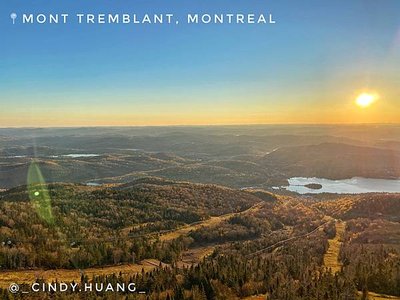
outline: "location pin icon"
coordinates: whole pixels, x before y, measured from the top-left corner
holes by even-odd
[[[17,17],[17,14],[15,13],[11,13],[10,18],[12,19],[13,23],[14,25],[15,23],[15,21]]]

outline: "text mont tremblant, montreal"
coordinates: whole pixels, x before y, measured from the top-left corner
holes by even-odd
[[[141,15],[135,14],[83,14],[79,13],[74,15],[72,18],[70,14],[63,13],[59,14],[27,14],[25,12],[22,16],[22,24],[66,24],[73,21],[79,24],[178,24],[179,21],[174,14],[145,14]],[[275,24],[276,22],[272,14],[255,13],[241,14],[226,13],[222,14],[200,14],[192,13],[186,15],[186,23],[189,24]]]

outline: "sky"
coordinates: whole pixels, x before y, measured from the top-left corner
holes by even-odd
[[[400,123],[400,1],[396,0],[329,0],[116,0],[8,0],[0,2],[0,127],[169,125],[335,123]],[[70,13],[135,13],[139,15],[158,13],[172,13],[184,22],[187,13],[272,13],[276,23],[267,25],[245,24],[178,24],[136,25],[63,24],[22,24],[20,17],[24,13]],[[355,105],[355,100],[361,92],[377,95],[375,102],[366,108]],[[14,12],[18,15],[15,25],[9,15]]]

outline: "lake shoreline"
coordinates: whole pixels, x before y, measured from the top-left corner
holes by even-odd
[[[381,179],[371,178],[355,177],[348,179],[333,180],[324,178],[310,177],[293,177],[288,179],[288,186],[281,186],[282,189],[300,194],[320,194],[324,193],[341,194],[352,194],[375,193],[400,193],[400,179]],[[318,189],[311,187],[315,187],[318,186]]]

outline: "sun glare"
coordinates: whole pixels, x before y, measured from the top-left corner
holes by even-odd
[[[356,100],[356,104],[361,107],[366,107],[370,106],[374,101],[375,103],[376,97],[377,99],[376,95],[371,94],[367,93],[363,93],[359,95]]]

